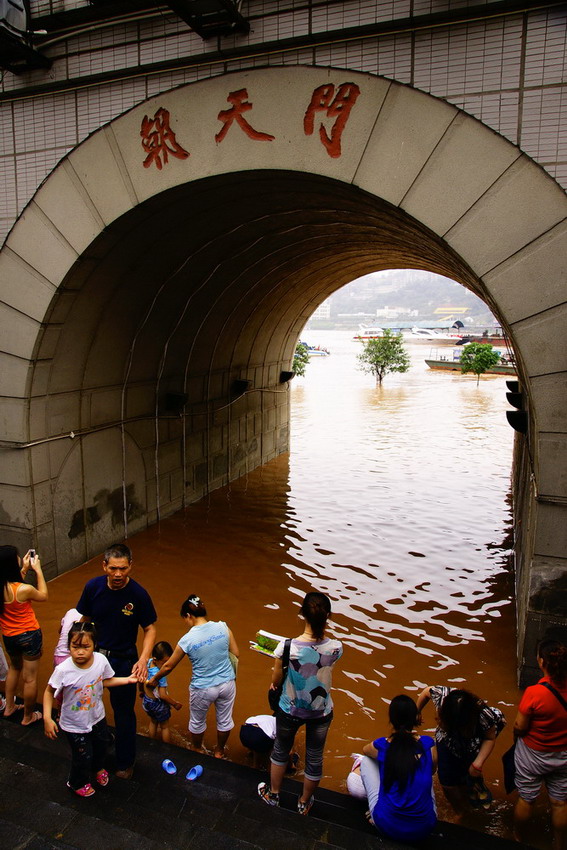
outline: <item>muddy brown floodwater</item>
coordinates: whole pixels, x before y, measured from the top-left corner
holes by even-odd
[[[488,764],[487,779],[496,799],[490,813],[472,812],[465,821],[471,827],[510,837],[512,803],[503,792],[500,756],[508,747],[519,694],[516,684],[515,615],[509,545],[511,526],[509,495],[513,434],[506,421],[505,379],[497,377],[476,378],[428,371],[424,361],[430,348],[417,344],[410,346],[412,368],[407,374],[387,376],[381,389],[356,368],[357,345],[347,332],[311,332],[308,341],[329,347],[332,356],[311,361],[305,379],[296,379],[292,391],[292,451],[129,540],[134,552],[133,576],[150,591],[158,612],[158,637],[175,645],[183,630],[178,607],[189,593],[198,593],[206,602],[210,618],[227,620],[241,649],[235,712],[236,729],[229,743],[231,759],[244,763],[248,758],[238,739],[238,727],[249,715],[268,711],[266,693],[270,678],[270,660],[248,649],[258,627],[290,637],[303,631],[296,612],[305,593],[314,588],[328,593],[334,606],[330,633],[344,642],[345,652],[333,675],[335,716],[327,741],[324,786],[344,792],[351,754],[387,730],[387,705],[398,692],[415,696],[426,684],[464,685],[504,711],[508,723]],[[77,602],[85,581],[101,572],[100,556],[51,582],[49,603],[37,607],[47,649],[40,676],[42,689],[50,672],[50,657],[61,615]],[[185,707],[171,718],[175,743],[187,743],[189,662],[183,662],[169,678],[169,690]],[[542,848],[551,846],[543,803],[534,822],[532,842]],[[425,729],[433,729],[433,710],[425,709]],[[205,743],[214,742],[214,722],[210,718]],[[452,817],[438,793],[440,817]],[[139,730],[147,726],[138,706]]]

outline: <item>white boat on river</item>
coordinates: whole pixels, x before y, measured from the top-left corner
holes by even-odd
[[[366,341],[372,339],[377,339],[382,338],[384,334],[384,330],[382,327],[372,326],[366,326],[361,324],[359,327],[359,332],[353,338],[353,340],[358,341]]]
[[[448,330],[424,328],[413,327],[407,336],[413,341],[422,341],[430,343],[444,343],[444,342],[456,344],[462,339],[462,333],[458,333],[454,331]]]

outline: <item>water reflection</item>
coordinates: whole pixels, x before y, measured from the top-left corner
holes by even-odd
[[[381,388],[356,368],[357,345],[348,333],[319,332],[310,340],[332,349],[331,357],[312,360],[306,378],[294,381],[291,452],[132,539],[135,556],[135,578],[150,590],[159,614],[158,638],[175,643],[182,633],[178,604],[188,593],[198,592],[208,605],[210,618],[227,620],[241,648],[235,721],[239,725],[247,716],[267,709],[268,660],[245,649],[258,627],[286,635],[302,631],[295,615],[304,594],[314,587],[329,594],[333,603],[332,634],[345,642],[345,653],[334,677],[336,714],[328,740],[324,785],[343,790],[351,752],[386,730],[387,702],[401,691],[414,694],[426,684],[463,683],[503,710],[511,724],[517,703],[513,585],[506,567],[509,555],[506,542],[511,520],[508,500],[513,433],[505,421],[505,380],[500,377],[477,378],[429,371],[424,362],[428,347],[411,347],[412,369],[405,375],[389,375]],[[53,582],[45,621],[47,645],[53,644],[60,616],[75,602],[86,579],[100,572],[99,558]],[[510,808],[501,791],[499,756],[509,744],[509,731],[489,763],[488,778],[505,818]],[[170,691],[182,701],[190,670],[182,665],[170,676]],[[186,709],[172,718],[174,733],[182,743],[187,723]],[[235,737],[230,741],[231,757],[242,762],[246,757]],[[475,825],[486,829],[491,816],[476,815]],[[428,729],[434,725],[432,712],[425,718]]]
[[[306,566],[300,572],[338,598],[335,607],[355,622],[354,633],[364,629],[371,644],[383,648],[384,642],[413,647],[416,653],[430,657],[436,670],[459,663],[445,649],[483,639],[482,631],[470,624],[499,614],[485,585],[495,566],[501,570],[502,551],[487,553],[483,542],[503,536],[509,512],[504,499],[508,488],[512,437],[504,418],[504,381],[489,379],[476,386],[476,379],[426,371],[423,346],[412,347],[412,371],[406,375],[389,375],[381,387],[367,386],[371,379],[356,371],[355,352],[349,334],[320,334],[333,356],[310,363],[306,387],[294,389],[290,500],[306,531],[291,551]],[[378,597],[371,619],[366,601],[370,594]],[[353,571],[357,575],[356,590],[349,590]],[[354,602],[360,596],[365,600],[361,610]],[[317,540],[309,530],[317,527]],[[380,633],[380,641],[368,636]]]

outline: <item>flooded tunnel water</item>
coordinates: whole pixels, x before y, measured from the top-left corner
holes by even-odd
[[[134,550],[134,577],[150,591],[158,612],[158,637],[175,644],[183,632],[178,606],[189,593],[197,592],[206,602],[210,618],[227,620],[241,648],[235,712],[236,729],[229,743],[231,759],[245,763],[247,756],[238,739],[238,728],[247,716],[268,711],[266,692],[270,677],[270,661],[247,648],[258,627],[289,636],[303,631],[296,614],[303,595],[313,587],[329,594],[334,608],[330,633],[344,642],[345,652],[334,674],[335,718],[327,741],[324,786],[344,791],[351,753],[387,730],[387,702],[398,693],[416,694],[427,684],[463,685],[503,710],[509,722],[488,764],[487,778],[496,799],[491,813],[472,813],[466,824],[502,835],[510,835],[511,805],[503,790],[500,755],[511,744],[511,730],[519,695],[516,683],[515,615],[509,545],[512,518],[509,497],[513,433],[506,421],[505,378],[494,376],[480,378],[428,371],[424,361],[428,346],[409,345],[412,364],[409,373],[387,376],[381,388],[357,369],[353,333],[322,331],[309,334],[309,341],[329,347],[331,357],[312,359],[304,379],[295,379],[292,389],[291,451],[128,541]],[[85,581],[101,571],[99,557],[50,583],[50,603],[37,607],[48,650],[41,668],[41,688],[47,680],[60,617],[75,604]],[[171,719],[176,743],[187,742],[187,686],[190,668],[184,661],[169,678],[169,690],[185,707]],[[435,727],[431,705],[425,711],[424,728]],[[213,743],[215,726],[211,717],[204,742]],[[441,818],[451,816],[438,793]],[[145,729],[144,714],[138,706],[139,728]]]

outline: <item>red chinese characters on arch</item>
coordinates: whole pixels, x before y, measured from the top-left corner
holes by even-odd
[[[191,155],[177,142],[175,134],[170,126],[170,112],[164,108],[159,108],[153,118],[143,117],[140,133],[142,140],[142,146],[147,155],[143,163],[144,167],[148,168],[154,163],[160,171],[164,164],[168,164],[169,154],[179,159],[186,159]]]
[[[341,156],[341,139],[352,109],[361,91],[355,83],[346,82],[336,86],[332,83],[326,83],[314,89],[311,99],[303,118],[304,133],[308,136],[315,132],[317,117],[321,119],[318,128],[318,133],[321,141],[330,157],[337,158]],[[169,111],[163,107],[158,109],[152,119],[145,115],[141,124],[140,134],[142,147],[146,155],[143,164],[146,169],[155,164],[159,171],[168,163],[170,156],[183,160],[191,156],[177,140],[175,133],[171,128]],[[226,137],[235,122],[248,138],[254,141],[273,141],[276,137],[269,133],[258,130],[244,116],[253,109],[253,104],[249,101],[247,88],[242,88],[228,93],[227,99],[230,107],[219,112],[217,117],[223,126],[214,136],[216,143],[220,144]],[[326,129],[331,124],[330,130]]]
[[[331,83],[324,84],[316,88],[313,92],[310,103],[304,115],[304,129],[305,135],[313,135],[316,114],[323,113],[325,117],[335,119],[329,135],[323,123],[319,124],[319,136],[330,157],[337,158],[341,156],[341,137],[353,107],[360,93],[359,85],[347,82],[341,84],[335,89],[335,85]]]
[[[230,93],[226,98],[231,105],[230,109],[221,110],[218,115],[218,119],[224,125],[219,132],[215,134],[215,141],[219,144],[226,136],[232,124],[236,122],[247,136],[256,141],[271,141],[275,139],[273,135],[255,130],[244,116],[244,112],[248,112],[253,109],[253,104],[248,101],[248,90],[244,88]]]

